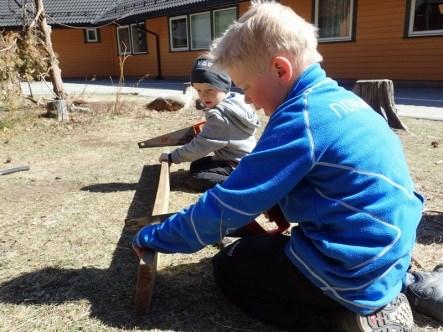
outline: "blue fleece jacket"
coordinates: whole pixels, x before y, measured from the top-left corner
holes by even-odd
[[[229,232],[246,224],[275,204],[279,204],[287,220],[300,225],[292,229],[290,240],[286,248],[286,255],[301,272],[325,293],[351,310],[363,314],[368,314],[387,304],[399,293],[410,262],[417,226],[421,218],[423,199],[415,192],[399,139],[390,129],[384,119],[353,93],[338,86],[336,82],[326,76],[318,63],[308,67],[294,85],[286,99],[272,115],[256,147],[251,154],[243,158],[237,168],[226,181],[203,194],[197,203],[172,216],[162,224],[142,228],[133,240],[135,245],[153,248],[161,252],[194,252],[209,244],[218,242]]]

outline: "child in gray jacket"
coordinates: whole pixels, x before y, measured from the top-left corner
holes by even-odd
[[[209,57],[201,56],[194,61],[191,74],[191,84],[197,90],[200,100],[205,107],[204,111],[206,122],[201,132],[190,142],[168,154],[163,152],[158,160],[162,161],[167,160],[172,163],[191,161],[190,170],[190,177],[185,186],[198,191],[204,191],[225,180],[239,163],[240,159],[251,152],[257,143],[254,134],[259,125],[258,117],[252,108],[244,102],[243,96],[234,92],[230,92],[231,80],[227,74],[212,67],[212,61]]]

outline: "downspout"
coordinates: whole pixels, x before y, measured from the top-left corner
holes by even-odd
[[[137,29],[140,29],[146,32],[147,33],[154,35],[156,42],[156,48],[157,62],[158,74],[157,79],[163,79],[162,74],[161,62],[160,55],[160,51],[159,36],[158,34],[154,32],[144,28],[145,27],[139,27],[137,24]]]

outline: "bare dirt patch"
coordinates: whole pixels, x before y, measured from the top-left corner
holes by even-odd
[[[160,113],[146,110],[143,104],[131,100],[119,113],[111,114],[109,104],[101,102],[90,105],[92,113],[74,113],[69,124],[60,124],[54,119],[38,117],[43,112],[29,111],[17,116],[20,120],[8,119],[14,124],[0,130],[0,168],[23,164],[31,165],[30,171],[0,176],[0,331],[118,331],[135,330],[158,331],[274,331],[274,329],[247,317],[225,300],[215,287],[212,277],[210,259],[218,250],[212,246],[191,255],[160,255],[159,272],[151,315],[136,319],[133,314],[133,296],[137,261],[129,248],[133,233],[125,225],[125,219],[148,216],[152,208],[159,169],[157,159],[162,149],[139,149],[136,142],[195,123],[202,115],[196,110],[177,113]],[[422,120],[404,119],[413,134],[400,133],[417,187],[428,199],[425,215],[419,229],[414,257],[416,269],[430,269],[440,262],[443,252],[443,123]],[[180,190],[180,181],[187,169],[187,164],[172,166],[170,211],[179,210],[198,199],[198,195]],[[415,313],[418,331],[442,331],[442,327],[427,317]],[[0,115],[0,124],[6,120]]]

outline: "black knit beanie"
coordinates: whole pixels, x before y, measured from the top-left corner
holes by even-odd
[[[206,83],[211,85],[222,91],[227,92],[230,90],[231,84],[231,80],[229,76],[224,72],[213,68],[213,63],[211,59],[205,58],[200,58],[194,61],[191,73],[191,84],[198,83]]]

